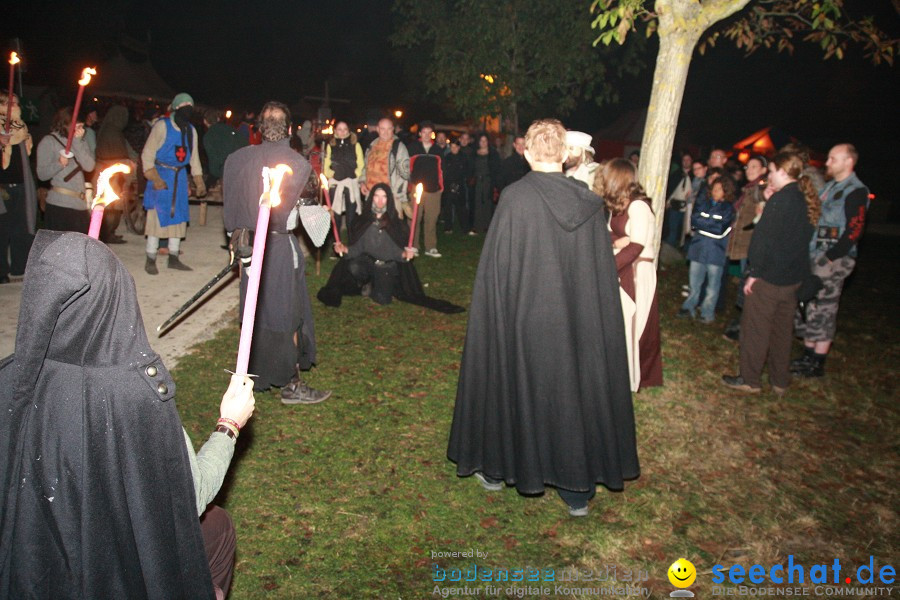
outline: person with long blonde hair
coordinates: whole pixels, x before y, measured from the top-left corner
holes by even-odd
[[[759,393],[761,389],[761,376],[764,365],[768,364],[769,381],[775,394],[784,394],[790,382],[790,355],[793,317],[797,304],[797,293],[803,281],[810,273],[808,249],[820,212],[819,200],[810,177],[803,174],[804,163],[796,153],[782,152],[775,155],[769,164],[769,185],[776,191],[769,200],[755,229],[748,252],[748,275],[744,285],[745,300],[740,329],[740,375],[725,375],[721,378],[726,386],[748,393]]]
[[[636,179],[636,168],[630,161],[619,158],[602,164],[594,179],[593,191],[602,197],[610,214],[609,226],[613,243],[626,331],[631,389],[637,391],[642,388],[662,385],[662,373],[658,303],[656,289],[656,272],[653,260],[653,240],[655,221],[650,200]]]

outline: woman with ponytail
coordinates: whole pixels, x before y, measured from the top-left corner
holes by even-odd
[[[803,161],[796,153],[780,152],[769,163],[769,184],[775,191],[755,229],[748,253],[748,276],[744,285],[745,301],[740,330],[740,374],[736,376],[725,375],[722,379],[728,387],[750,393],[760,393],[763,366],[768,363],[769,381],[775,394],[783,394],[790,382],[789,366],[793,316],[797,305],[797,291],[809,272],[808,246],[821,210],[813,182],[803,172]]]

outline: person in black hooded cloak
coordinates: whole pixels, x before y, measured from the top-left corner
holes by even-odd
[[[541,494],[547,485],[555,487],[573,516],[584,516],[598,482],[615,491],[624,488],[624,481],[639,476],[625,337],[614,256],[601,198],[561,172],[566,155],[565,130],[557,120],[533,122],[526,135],[526,157],[534,170],[504,190],[482,250],[475,281],[448,449],[448,458],[457,464],[458,476],[475,476],[487,490],[501,490],[504,481],[524,494]]]
[[[402,301],[419,305],[444,313],[463,313],[463,308],[446,301],[426,296],[414,265],[410,261],[415,255],[415,249],[406,248],[410,232],[408,225],[398,217],[395,207],[393,194],[388,184],[376,184],[370,191],[365,201],[362,214],[355,219],[349,235],[349,247],[341,243],[335,243],[335,252],[344,256],[335,266],[325,286],[317,293],[317,298],[326,305],[336,307],[341,305],[343,295],[366,295],[379,304],[386,305],[395,297]]]
[[[206,504],[218,493],[234,451],[234,439],[221,424],[196,456],[181,423],[174,401],[175,385],[166,367],[148,344],[131,275],[105,245],[80,233],[39,231],[27,262],[14,355],[0,361],[0,539],[0,598],[31,599],[224,599],[230,584],[234,555],[234,528],[224,510]],[[219,413],[242,426],[253,412],[252,382],[246,377],[234,376]]]

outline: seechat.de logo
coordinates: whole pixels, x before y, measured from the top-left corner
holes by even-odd
[[[890,584],[895,581],[896,572],[893,566],[885,565],[876,570],[873,556],[869,556],[869,562],[854,569],[850,568],[842,576],[842,566],[838,558],[830,564],[816,564],[806,568],[803,564],[795,563],[793,555],[789,555],[787,565],[778,564],[767,566],[756,564],[746,567],[736,564],[729,567],[718,564],[712,567],[712,583],[719,584],[727,581],[733,584],[786,584],[858,584],[867,585]]]

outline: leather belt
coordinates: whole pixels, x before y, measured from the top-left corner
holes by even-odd
[[[70,189],[56,186],[52,186],[51,191],[64,195],[84,200],[85,196],[84,191],[80,193]]]

